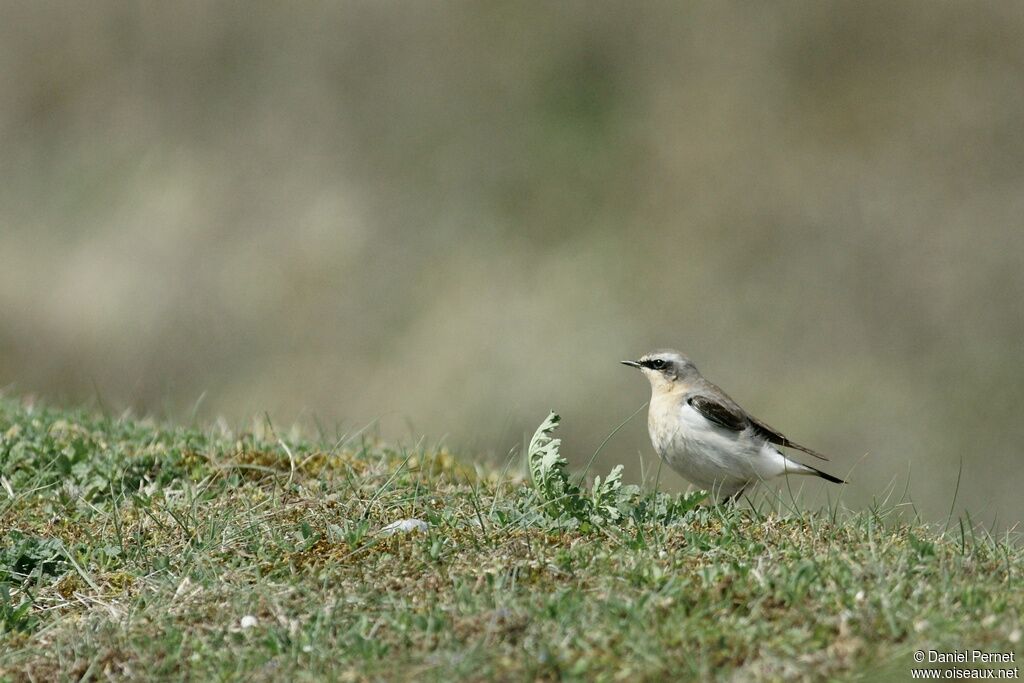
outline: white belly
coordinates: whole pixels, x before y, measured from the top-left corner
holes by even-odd
[[[676,401],[662,405],[653,401],[649,418],[649,430],[653,445],[663,460],[677,472],[697,486],[727,497],[756,481],[782,474],[786,469],[786,459],[763,439],[755,436],[751,430],[736,432],[719,427],[710,422],[686,403]]]

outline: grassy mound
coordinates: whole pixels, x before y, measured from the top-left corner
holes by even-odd
[[[443,449],[385,447],[356,434],[308,441],[258,424],[251,433],[177,428],[138,420],[53,410],[2,400],[0,418],[0,679],[48,680],[58,678],[309,680],[599,678],[633,680],[909,677],[915,649],[1020,651],[1024,556],[1018,543],[957,523],[947,535],[901,521],[893,511],[779,511],[768,504],[732,509],[699,506],[694,498],[658,496],[620,485],[615,472],[590,490],[576,488],[564,473],[548,428],[534,439],[531,484],[520,475],[467,468]],[[418,530],[387,530],[389,524],[411,518],[427,523]]]

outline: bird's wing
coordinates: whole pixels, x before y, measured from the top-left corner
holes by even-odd
[[[739,407],[730,401],[726,401],[704,394],[695,394],[686,399],[687,404],[712,423],[729,430],[738,432],[743,430],[750,424],[746,415]]]
[[[830,460],[824,455],[802,445],[792,441],[775,429],[763,422],[753,417],[748,415],[747,418],[753,426],[756,432],[773,444],[798,450],[822,460]]]

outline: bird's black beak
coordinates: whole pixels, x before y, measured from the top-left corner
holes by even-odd
[[[628,360],[624,361],[621,361],[622,364],[632,367],[636,368],[640,368],[642,367],[640,363],[636,361]]]

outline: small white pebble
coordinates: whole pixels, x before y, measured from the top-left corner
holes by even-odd
[[[865,591],[861,590],[856,593],[855,598],[856,603],[862,603],[866,600],[866,595]]]
[[[241,629],[247,629],[257,626],[258,621],[255,616],[250,615],[246,615],[241,618],[240,624]]]
[[[414,518],[410,518],[396,521],[384,527],[381,531],[382,534],[389,535],[400,532],[409,532],[413,531],[426,532],[429,526],[427,522]]]
[[[1009,633],[1008,638],[1011,643],[1018,643],[1021,639],[1021,635],[1022,635],[1021,631],[1018,627]]]
[[[191,585],[191,580],[187,575],[179,584],[175,592],[174,596],[174,600],[177,600],[185,595],[185,594],[189,589]]]

